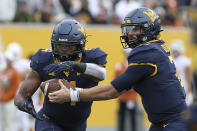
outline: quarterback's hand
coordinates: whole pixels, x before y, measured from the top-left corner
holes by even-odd
[[[19,110],[26,112],[31,115],[35,118],[39,120],[44,120],[41,118],[40,117],[36,112],[34,107],[33,102],[31,98],[31,96],[27,96],[26,102],[24,103],[22,103],[18,106]]]
[[[49,100],[50,102],[62,104],[62,103],[70,101],[70,89],[69,89],[63,84],[61,80],[59,80],[59,83],[61,87],[61,89],[57,91],[50,93],[49,92],[48,98],[49,96]]]
[[[58,74],[62,72],[62,71],[71,72],[73,71],[73,66],[74,62],[72,61],[67,61],[63,62],[59,62],[51,64],[45,67],[44,70],[48,73],[55,72],[53,73]]]

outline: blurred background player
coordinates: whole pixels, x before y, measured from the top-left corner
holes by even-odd
[[[1,128],[0,130],[3,131],[14,131],[14,120],[15,108],[13,104],[14,104],[13,100],[14,98],[20,83],[21,79],[20,75],[19,74],[15,68],[13,67],[13,63],[11,59],[5,55],[5,60],[7,65],[6,68],[2,69],[0,72],[0,113],[1,111],[0,120],[2,130]],[[3,61],[3,59],[0,60],[2,61],[1,64]]]
[[[188,105],[192,104],[193,100],[192,89],[191,85],[192,86],[191,80],[192,78],[191,67],[191,63],[192,63],[191,59],[185,56],[184,55],[184,51],[185,49],[182,41],[180,40],[173,40],[171,43],[170,48],[171,48],[174,64],[175,64],[178,75],[180,78],[184,86],[184,87],[186,94],[186,102]]]
[[[4,69],[5,71],[5,69],[7,65],[6,61],[3,54],[2,53],[0,49],[0,75]],[[2,130],[1,125],[2,123],[0,121],[0,131],[2,131],[1,128]],[[1,87],[3,83],[1,81],[0,83],[0,87]],[[1,46],[1,41],[0,43],[0,48]],[[1,93],[0,91],[0,95],[1,97]]]
[[[138,94],[132,89],[129,91],[124,93],[118,97],[119,106],[118,115],[118,131],[125,131],[129,129],[131,131],[137,131],[138,127],[140,127],[136,125],[140,125],[141,127],[143,126],[138,123],[137,122],[137,117],[141,117],[143,116],[139,115],[139,113],[141,109],[139,108],[138,99]],[[123,57],[124,59],[122,63],[117,63],[115,67],[115,78],[119,76],[121,74],[127,69],[128,65],[127,57],[131,50],[132,49],[128,48],[123,50]],[[139,118],[141,119],[143,118]]]
[[[0,50],[0,71],[2,71],[6,69],[7,64],[4,56]]]
[[[10,42],[8,46],[6,51],[5,52],[5,56],[13,63],[13,67],[18,71],[21,77],[21,81],[23,81],[26,77],[27,75],[30,71],[30,58],[26,59],[22,58],[23,52],[23,50],[20,44],[21,43],[15,42]],[[29,131],[32,127],[33,129],[32,122],[34,125],[34,119],[32,119],[30,115],[26,113],[20,111],[16,109],[15,112],[15,131]],[[40,107],[40,98],[41,93],[40,90],[37,90],[35,94],[33,95],[33,99],[36,110],[38,110]]]
[[[48,49],[40,49],[33,57],[30,65],[32,69],[26,78],[21,85],[18,93],[15,98],[15,104],[20,110],[32,114],[36,119],[37,117],[35,128],[36,131],[40,131],[51,130],[60,131],[64,130],[71,131],[86,131],[86,123],[87,119],[90,115],[92,102],[83,102],[77,103],[69,102],[58,104],[56,104],[49,102],[48,96],[45,96],[43,108],[36,114],[31,98],[31,97],[38,88],[41,83],[42,82],[50,79],[59,78],[68,80],[73,86],[80,86],[86,88],[98,85],[98,82],[105,79],[106,73],[105,67],[107,54],[100,49],[96,48],[89,50],[85,50],[86,38],[85,30],[83,28],[77,21],[73,20],[64,20],[57,24],[54,29],[51,38],[51,44],[52,50]]]

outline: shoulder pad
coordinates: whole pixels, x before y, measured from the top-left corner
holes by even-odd
[[[139,53],[146,52],[148,52],[152,50],[153,48],[154,47],[144,45],[140,45],[142,46],[139,46],[133,49],[130,53],[128,57],[128,58],[133,56]]]
[[[106,60],[107,54],[99,48],[94,48],[90,50],[85,50],[84,55],[84,62],[91,63],[102,64],[106,64]]]
[[[48,62],[52,56],[52,50],[48,49],[39,49],[32,58],[32,62],[36,64],[42,64]]]
[[[166,57],[163,57],[164,55],[163,51],[161,50],[161,46],[157,46],[162,43],[150,44],[152,43],[148,44],[144,43],[146,44],[144,44],[133,49],[130,53],[128,57],[128,62],[131,63],[144,63],[148,62],[151,63],[155,63],[159,61],[164,58]]]
[[[86,57],[93,58],[98,58],[103,56],[107,56],[107,54],[99,48],[94,48],[90,50],[85,50],[85,53]]]
[[[145,43],[141,44],[143,45],[138,46],[131,51],[128,57],[135,55],[142,52],[150,52],[156,49],[158,49],[158,47],[154,46],[158,44],[163,44],[165,42],[161,40],[155,40],[157,41],[152,41]],[[157,43],[157,44],[153,44],[153,43]]]

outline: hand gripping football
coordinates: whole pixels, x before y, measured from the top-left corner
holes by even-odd
[[[47,94],[61,89],[61,85],[60,87],[58,80],[59,82],[59,79],[52,79],[48,80],[44,82],[41,83],[40,88],[46,97],[46,95],[49,95]],[[64,79],[60,79],[67,88],[73,88],[73,87],[68,81]]]

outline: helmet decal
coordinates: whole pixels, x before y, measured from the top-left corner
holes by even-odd
[[[76,29],[85,35],[85,31],[83,27],[80,28]]]
[[[156,16],[155,16],[153,11],[149,12],[145,11],[142,12],[147,15],[152,21],[153,22],[155,22],[156,18]]]

